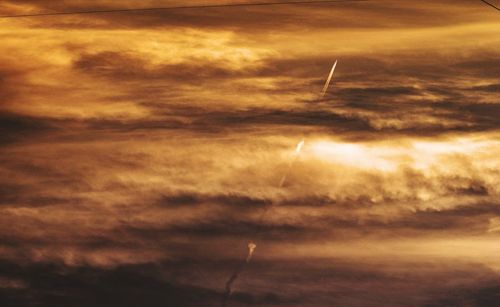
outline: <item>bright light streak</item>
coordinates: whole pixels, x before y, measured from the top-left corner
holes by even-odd
[[[326,82],[323,88],[321,98],[325,98],[324,97],[329,87],[331,81],[337,64],[337,59],[333,65]]]
[[[305,143],[305,140],[304,139],[302,140],[297,144],[295,152],[296,155],[299,155]]]

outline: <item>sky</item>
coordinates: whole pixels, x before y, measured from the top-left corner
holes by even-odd
[[[253,258],[236,280],[228,306],[495,306],[500,299],[500,146],[500,13],[480,1],[452,0],[372,1],[326,4],[235,7],[15,18],[0,18],[0,305],[10,307],[220,306],[227,279],[246,257],[249,240],[257,244]],[[255,1],[169,1],[165,0],[83,1],[6,1],[0,2],[0,15],[185,5],[230,4]],[[321,99],[323,84],[335,60],[338,64],[328,93]],[[300,140],[305,142],[298,157],[293,153]],[[280,179],[287,173],[286,183],[280,188]]]

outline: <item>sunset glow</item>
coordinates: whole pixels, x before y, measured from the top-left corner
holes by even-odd
[[[219,307],[224,296],[229,307],[272,306],[308,307],[351,306],[497,306],[500,281],[500,13],[481,1],[405,1],[387,0],[309,4],[244,6],[90,13],[0,19],[0,306],[79,307]],[[0,15],[198,5],[257,3],[253,0],[43,1],[1,1]]]

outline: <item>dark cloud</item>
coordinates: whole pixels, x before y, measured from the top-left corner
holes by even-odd
[[[471,88],[471,90],[476,91],[481,91],[497,93],[500,92],[500,84],[489,84],[491,85],[479,86],[478,86]]]
[[[159,109],[168,119],[137,121],[96,120],[91,126],[98,129],[192,129],[214,132],[250,126],[285,126],[294,125],[320,127],[334,132],[345,131],[355,132],[360,131],[417,135],[432,135],[451,132],[468,132],[496,130],[499,124],[496,116],[498,104],[480,101],[494,98],[483,94],[492,92],[494,85],[475,87],[468,89],[450,85],[450,76],[464,76],[487,77],[495,59],[486,60],[481,71],[471,71],[467,61],[441,59],[451,64],[444,69],[428,59],[420,62],[421,57],[413,55],[404,55],[399,64],[371,57],[345,57],[340,64],[345,67],[336,79],[336,86],[327,97],[328,108],[318,107],[315,100],[309,106],[309,110],[244,108],[224,111],[215,110],[207,104],[199,108],[173,108],[169,103],[159,103],[152,93],[171,102],[179,98],[171,93],[169,97],[164,95],[165,88],[137,85],[133,82],[128,89],[128,98],[134,99],[155,112]],[[242,78],[288,76],[309,84],[318,89],[323,81],[319,77],[332,58],[325,57],[294,59],[267,58],[262,63],[262,67],[255,69],[229,69],[224,61],[210,62],[193,59],[181,64],[151,64],[141,54],[121,54],[114,52],[103,52],[95,54],[82,54],[74,63],[74,68],[92,75],[118,81],[146,80],[183,86],[187,84],[219,87],[221,82]],[[260,90],[264,94],[304,93],[304,86],[283,83],[275,89]],[[368,86],[356,86],[352,80],[373,83]],[[383,124],[392,120],[400,121],[401,125]],[[368,75],[365,71],[376,71],[375,76]],[[242,92],[256,90],[252,88],[242,88]],[[349,108],[344,112],[335,111],[340,108]],[[430,95],[437,96],[431,100],[425,97]],[[369,111],[369,115],[363,115],[362,111]],[[204,98],[197,98],[199,104]],[[381,121],[380,125],[372,122]],[[408,116],[416,117],[409,120]]]
[[[452,112],[444,116],[445,118],[461,120],[464,124],[469,124],[473,131],[495,130],[499,128],[500,121],[496,115],[500,112],[500,104],[474,103],[466,104],[462,103],[444,102],[445,103],[432,105],[435,110],[447,110]]]
[[[490,219],[500,214],[498,204],[486,202],[439,210],[431,209],[413,211],[402,208],[397,215],[389,219],[384,216],[362,213],[367,209],[378,204],[361,200],[341,201],[313,196],[309,199],[290,199],[275,202],[273,206],[259,207],[246,202],[244,207],[238,206],[238,200],[232,199],[222,211],[214,197],[200,204],[206,210],[210,207],[213,213],[203,218],[166,225],[160,227],[127,223],[116,230],[135,237],[140,241],[151,240],[160,234],[167,236],[195,237],[199,240],[214,237],[259,238],[269,240],[285,240],[299,242],[310,239],[314,240],[328,234],[330,239],[384,237],[396,231],[400,236],[410,237],[416,235],[482,235],[488,231]],[[301,207],[306,209],[299,212],[292,220],[281,222],[273,222],[273,216],[281,210],[289,209],[290,205],[298,211]],[[195,201],[193,196],[175,196],[171,199],[183,202],[170,207],[171,201],[167,201],[168,208],[177,208],[191,204]],[[383,207],[400,206],[401,200],[383,202]]]
[[[371,104],[367,102],[359,103],[353,102],[328,108],[311,106],[311,110],[296,109],[280,110],[257,108],[229,111],[210,111],[199,109],[188,110],[184,113],[176,111],[164,112],[165,119],[151,120],[89,120],[84,122],[90,129],[101,130],[129,131],[148,130],[174,130],[197,131],[208,134],[213,133],[223,134],[229,131],[251,132],[261,129],[285,130],[291,127],[313,128],[326,133],[343,133],[344,137],[370,137],[374,136],[364,133],[375,133],[380,137],[395,135],[414,135],[429,136],[457,132],[496,131],[499,124],[497,113],[498,105],[492,104],[482,104],[466,105],[454,103],[430,104],[421,103],[416,105],[410,104],[392,104],[375,102]],[[383,124],[385,118],[400,121],[399,125]],[[360,116],[356,114],[356,110],[360,111],[367,110],[375,113],[366,116]],[[405,116],[421,116],[411,121],[405,121]],[[338,112],[339,108],[350,108],[345,112]],[[382,124],[374,124],[375,120],[380,120]],[[427,123],[427,118],[434,119]]]
[[[328,110],[317,109],[312,111],[299,109],[293,110],[278,110],[259,108],[246,109],[231,111],[214,111],[191,108],[180,112],[174,108],[171,112],[162,111],[166,119],[151,120],[147,119],[143,120],[89,120],[85,122],[90,129],[101,130],[112,130],[125,131],[159,129],[181,129],[187,131],[197,131],[207,133],[221,133],[229,130],[233,131],[238,130],[244,131],[270,127],[281,128],[289,126],[298,126],[323,128],[333,131],[370,131],[374,129],[364,120],[352,118],[334,113]]]
[[[111,78],[118,81],[135,80],[166,80],[185,83],[197,83],[207,79],[226,79],[244,74],[241,72],[235,71],[225,68],[220,65],[225,63],[208,63],[204,60],[202,64],[196,59],[192,59],[191,63],[179,64],[171,64],[159,65],[149,68],[149,63],[144,58],[139,55],[126,55],[115,52],[103,52],[95,54],[83,54],[73,64],[75,69],[97,76]]]
[[[488,50],[482,53],[481,58],[463,59],[455,65],[457,68],[462,70],[466,75],[472,75],[486,77],[497,78],[500,73],[500,69],[497,65],[492,65],[492,63],[500,59],[500,55],[496,52]]]
[[[500,295],[500,285],[491,286],[485,285],[481,285],[479,286],[473,286],[469,288],[460,287],[452,290],[438,298],[433,302],[426,304],[425,307],[457,306],[492,307],[497,306]]]
[[[219,296],[217,292],[212,290],[188,286],[174,285],[160,278],[159,274],[153,272],[159,267],[152,265],[121,267],[115,269],[79,268],[69,268],[62,265],[46,264],[35,264],[23,267],[10,263],[3,262],[1,265],[3,274],[7,274],[26,281],[29,286],[25,289],[0,289],[0,301],[5,307],[24,306],[70,306],[74,307],[85,306],[130,306],[134,305],[157,306],[214,306]]]
[[[198,204],[212,203],[226,205],[232,207],[236,207],[239,209],[249,209],[253,210],[266,207],[270,205],[272,201],[268,199],[259,198],[255,198],[248,195],[226,194],[228,195],[204,195],[196,193],[176,193],[178,194],[166,195],[160,198],[157,203],[160,206],[164,206],[169,208],[174,207]]]
[[[400,86],[398,87],[382,87],[360,88],[345,88],[337,92],[341,97],[345,97],[350,100],[357,100],[369,98],[373,97],[377,97],[377,99],[383,100],[394,96],[411,95],[417,95],[422,93],[416,89],[412,87],[404,87]]]
[[[199,9],[164,11],[108,13],[77,16],[77,18],[48,18],[33,21],[39,27],[66,28],[98,27],[103,28],[165,28],[181,26],[186,27],[223,28],[237,29],[241,31],[250,31],[250,29],[275,30],[276,28],[291,27],[296,28],[298,23],[301,27],[318,28],[366,28],[375,26],[387,28],[434,26],[440,26],[472,22],[481,18],[487,10],[479,3],[472,4],[466,1],[443,1],[441,5],[431,7],[432,2],[415,4],[391,1],[382,3],[372,2],[356,3],[356,2],[327,4],[254,7],[250,7]],[[28,1],[22,3],[34,6],[33,11],[42,12],[92,10],[99,10],[148,7],[185,6],[184,2],[175,1],[168,4],[160,1],[150,1],[147,6],[143,2],[129,1],[122,3],[118,6],[114,4],[101,2],[86,3],[62,1],[58,3],[46,3],[38,1]],[[349,18],[352,13],[365,16],[365,18]],[[12,11],[5,14],[13,14],[16,12]],[[331,14],[320,14],[326,11]],[[189,4],[196,5],[196,1]],[[388,14],[391,18],[387,19]]]
[[[0,97],[0,107],[7,103],[11,101],[16,95],[16,90],[19,84],[23,82],[24,76],[26,72],[23,68],[17,67],[11,63],[2,59],[0,62],[0,91],[2,94]]]
[[[389,222],[375,221],[363,221],[362,225],[368,229],[373,227],[382,230],[385,228],[394,229],[412,229],[420,232],[441,232],[449,235],[455,232],[462,234],[483,234],[488,230],[489,222],[489,218],[496,216],[498,213],[497,204],[478,204],[474,205],[459,207],[448,210],[428,210],[418,211],[414,213],[409,213],[402,217]]]
[[[378,263],[364,264],[337,259],[326,261],[257,261],[251,264],[252,269],[243,272],[247,281],[232,296],[231,304],[235,306],[275,305],[280,306],[329,306],[333,305],[356,306],[399,306],[410,303],[417,306],[455,306],[466,303],[476,306],[491,306],[497,297],[498,276],[482,266],[455,262],[440,267],[434,263],[396,263],[382,266]],[[0,298],[4,306],[89,306],[119,306],[140,304],[147,306],[219,306],[221,291],[212,287],[216,281],[223,278],[223,274],[206,275],[195,272],[205,271],[211,274],[224,268],[228,271],[233,263],[191,260],[186,260],[156,264],[132,265],[109,269],[87,268],[83,267],[73,268],[58,264],[34,264],[27,266],[19,266],[5,261],[1,263],[3,276],[23,280],[28,288],[12,289],[2,288]],[[264,277],[272,285],[266,288],[257,287]],[[173,281],[191,281],[182,285],[173,285]],[[204,287],[194,285],[205,281],[210,286]],[[322,287],[315,286],[318,279],[322,281]],[[410,268],[419,267],[419,274]],[[184,267],[184,271],[179,271],[178,266]]]
[[[229,237],[253,239],[264,238],[271,240],[283,240],[291,236],[297,239],[306,235],[310,235],[313,230],[299,225],[285,224],[281,224],[273,225],[264,223],[261,221],[245,221],[233,219],[227,219],[219,218],[211,221],[208,217],[206,221],[200,220],[195,223],[188,225],[171,226],[166,229],[129,228],[124,230],[140,238],[148,238],[152,239],[162,233],[171,236],[195,237],[199,240],[203,240],[203,238],[209,239],[215,236],[222,237]]]
[[[46,119],[6,112],[0,112],[0,144],[3,145],[24,140],[38,136],[51,131],[57,130],[56,122]]]

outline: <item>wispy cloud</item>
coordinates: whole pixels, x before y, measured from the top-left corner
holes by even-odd
[[[500,135],[498,89],[499,83],[498,15],[471,1],[371,1],[318,6],[300,5],[274,9],[255,8],[81,16],[0,21],[0,227],[0,304],[7,305],[81,306],[117,306],[136,301],[149,306],[209,306],[220,302],[224,283],[236,261],[245,258],[249,236],[257,232],[264,234],[250,272],[235,285],[234,305],[265,304],[276,306],[379,306],[402,306],[410,301],[416,306],[473,304],[486,305],[493,301],[499,284],[497,254]],[[90,8],[89,2],[56,2],[25,1],[1,3],[0,12],[11,13]],[[308,138],[282,190],[276,187],[290,159],[290,149],[303,137]],[[335,58],[341,63],[335,74],[335,85],[322,101],[317,98]],[[117,4],[101,0],[93,8],[114,8]],[[128,0],[119,6],[133,7],[145,4]],[[109,302],[91,301],[92,297],[111,297]]]

